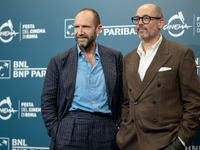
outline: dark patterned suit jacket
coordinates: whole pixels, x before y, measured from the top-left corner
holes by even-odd
[[[70,107],[72,102],[75,89],[76,75],[77,72],[78,58],[77,46],[76,45],[70,49],[63,52],[54,57],[52,57],[48,65],[43,87],[43,90],[41,96],[41,106],[42,116],[49,136],[52,138],[50,147],[52,150],[54,146],[54,142],[59,124],[62,119],[67,113]],[[122,70],[123,72],[122,63],[122,57],[123,59],[122,53],[107,47],[98,44],[98,48],[104,73],[105,78],[108,97],[110,108],[112,112],[112,117],[115,122],[120,119],[121,113],[121,104],[123,99],[122,78]]]
[[[117,136],[117,141],[120,148],[124,150],[157,150],[169,144],[178,136],[184,141],[186,145],[189,145],[194,137],[199,120],[200,108],[200,85],[193,53],[191,49],[183,45],[167,40],[164,37],[153,60],[146,72],[144,79],[141,82],[138,72],[139,60],[139,56],[136,49],[132,51],[124,57],[124,66],[123,68],[124,72],[123,76],[124,92],[124,102],[122,106],[122,121],[120,129]],[[139,143],[140,149],[138,146]]]

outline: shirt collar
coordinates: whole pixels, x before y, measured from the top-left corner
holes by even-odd
[[[147,48],[151,50],[156,50],[159,46],[162,40],[162,36],[160,33],[160,38],[159,39],[153,46],[149,47]],[[143,49],[142,45],[142,41],[141,41],[138,47],[137,52],[140,56],[143,55],[145,55]]]
[[[84,55],[84,53],[83,53],[77,43],[78,55],[79,56]],[[98,43],[96,43],[96,47],[95,54],[96,55],[100,58],[99,52],[98,49]]]

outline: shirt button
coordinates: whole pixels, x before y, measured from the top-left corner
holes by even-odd
[[[93,100],[93,104],[95,104],[95,102]]]
[[[138,104],[137,100],[135,103],[134,101],[134,105],[137,105]]]
[[[94,90],[94,88],[91,89]]]
[[[93,76],[93,74],[90,75]]]

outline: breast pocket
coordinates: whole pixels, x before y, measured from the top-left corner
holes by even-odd
[[[173,70],[162,71],[158,72],[156,78],[162,82],[163,82],[163,83],[172,81],[176,78],[176,74],[174,70],[172,69]]]
[[[155,78],[156,80],[156,86],[158,90],[157,91],[158,93],[162,92],[162,94],[160,95],[164,96],[169,97],[173,95],[177,95],[179,94],[178,90],[179,92],[179,80],[178,75],[175,71],[176,70],[172,70],[174,69],[166,71],[158,72]],[[169,94],[166,93],[171,93]]]

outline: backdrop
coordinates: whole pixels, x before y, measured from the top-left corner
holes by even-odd
[[[125,55],[136,47],[137,47],[140,41],[136,34],[135,26],[131,23],[131,17],[135,15],[136,9],[147,1],[143,0],[103,0],[99,1],[91,0],[56,0],[58,1],[50,0],[0,0],[0,91],[0,150],[39,150],[48,149],[50,139],[47,134],[41,115],[40,101],[40,97],[47,65],[51,57],[71,47],[76,44],[73,35],[74,26],[73,25],[73,20],[78,11],[86,7],[95,9],[99,13],[103,27],[102,31],[97,39],[98,43],[111,47],[120,51]],[[149,0],[148,3],[153,3],[158,5],[162,8],[164,15],[165,25],[161,32],[168,40],[172,40],[183,44],[189,47],[194,51],[198,74],[200,77],[200,0]],[[186,150],[200,150],[200,126],[197,131],[196,136],[191,146],[187,147]]]

